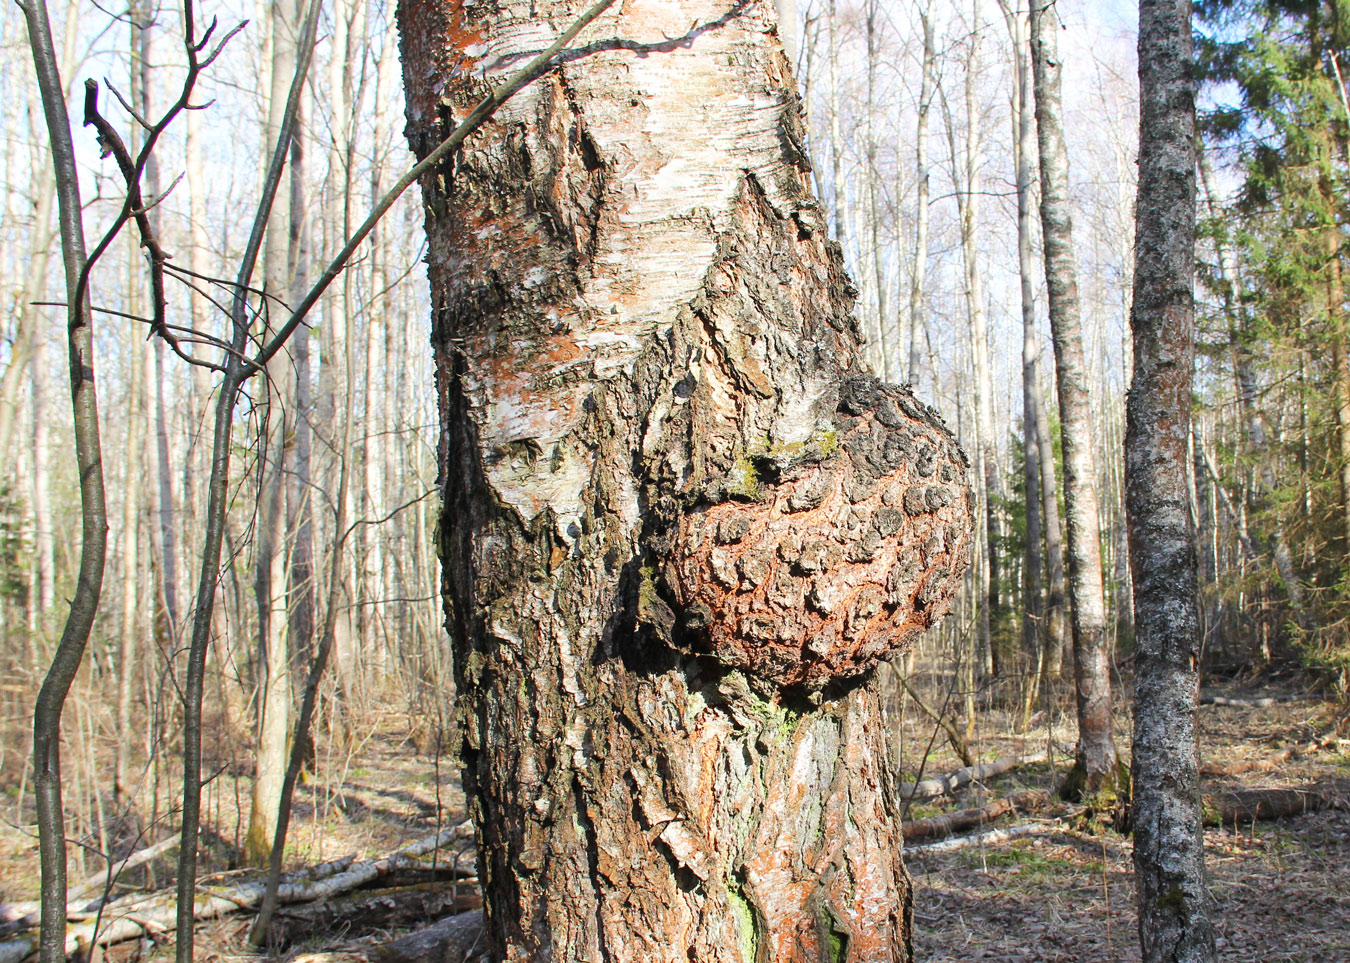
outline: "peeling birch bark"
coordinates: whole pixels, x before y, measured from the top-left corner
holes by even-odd
[[[479,836],[488,946],[498,960],[909,960],[910,888],[900,859],[901,829],[871,672],[943,613],[969,556],[972,522],[966,460],[932,411],[862,369],[851,287],[811,190],[791,69],[778,40],[773,2],[637,2],[603,15],[561,67],[511,100],[453,162],[423,182],[440,406],[443,588],[454,650],[465,789]],[[546,46],[582,9],[570,3],[404,2],[399,10],[411,145],[423,154],[523,55]]]

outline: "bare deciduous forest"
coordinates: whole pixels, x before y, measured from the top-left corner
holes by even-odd
[[[471,0],[65,3],[17,0],[0,24],[4,199],[0,218],[0,731],[0,962],[268,958],[311,961],[1075,961],[1350,960],[1350,351],[1342,267],[1350,253],[1350,9],[1334,0]]]

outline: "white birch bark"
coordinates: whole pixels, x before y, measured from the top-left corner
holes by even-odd
[[[925,287],[928,257],[928,241],[930,218],[929,117],[935,83],[936,59],[935,24],[935,0],[926,0],[921,15],[923,42],[920,90],[916,122],[915,151],[917,180],[914,249],[911,271],[906,341],[909,354],[900,380],[919,386],[924,357],[921,352],[922,333],[926,338],[926,312]],[[937,394],[936,371],[931,370],[927,373],[933,380],[933,394]]]
[[[876,76],[880,54],[879,44],[880,12],[877,0],[869,0],[865,9],[866,27],[866,78],[867,88],[864,131],[866,150],[865,190],[867,198],[870,241],[870,268],[877,337],[877,356],[880,362],[875,369],[883,379],[889,380],[894,363],[893,353],[888,342],[886,327],[889,313],[889,293],[885,275],[883,243],[881,231],[881,212],[877,194],[880,176],[875,125],[877,107],[876,90]]]
[[[286,443],[294,427],[294,379],[286,353],[267,372],[268,413],[260,460],[254,591],[258,615],[259,693],[257,708],[255,767],[244,856],[251,865],[266,865],[274,834],[286,762],[291,707],[290,648],[288,608],[287,520],[285,511]],[[274,0],[269,9],[271,43],[269,100],[264,142],[273,146],[280,135],[281,119],[295,67],[301,10],[296,0]],[[294,265],[291,241],[290,191],[283,187],[277,194],[268,219],[262,269],[264,288],[273,299],[263,316],[272,319],[268,330],[274,329],[285,314],[281,305],[290,293]]]
[[[1064,139],[1060,87],[1061,63],[1057,48],[1058,25],[1054,5],[1034,0],[1031,20],[1035,106],[1039,146],[1041,190],[1041,219],[1050,316],[1055,355],[1064,469],[1064,489],[1068,536],[1066,553],[1072,608],[1076,695],[1079,729],[1075,766],[1064,788],[1070,795],[1115,785],[1120,781],[1111,718],[1111,690],[1107,652],[1106,621],[1090,389],[1091,375],[1085,361],[1077,285],[1077,267],[1073,244],[1067,150]]]
[[[31,391],[33,430],[33,499],[37,612],[40,617],[51,611],[55,601],[55,540],[50,469],[51,453],[49,423],[51,414],[47,407],[49,362],[46,339],[40,336],[36,340],[31,371]]]
[[[1012,45],[1014,78],[1012,104],[1017,200],[1017,244],[1022,320],[1022,373],[1026,549],[1024,567],[1025,594],[1023,640],[1028,653],[1038,652],[1043,678],[1048,680],[1049,646],[1044,621],[1045,610],[1042,588],[1041,459],[1040,436],[1049,429],[1039,421],[1043,403],[1040,392],[1041,339],[1036,320],[1033,242],[1033,220],[1035,164],[1029,14],[1022,4],[1000,0]]]
[[[965,131],[964,145],[958,159],[955,125],[949,110],[946,115],[948,140],[954,175],[959,177],[956,194],[958,202],[975,400],[975,439],[979,450],[978,465],[984,484],[982,499],[984,526],[979,622],[981,635],[981,654],[988,668],[998,675],[1002,668],[991,626],[1000,606],[998,591],[1000,573],[997,546],[1000,527],[996,498],[1002,492],[994,425],[993,392],[988,350],[988,325],[979,248],[982,147],[983,136],[975,82],[979,60],[979,38],[982,26],[979,0],[974,0],[964,83]]]
[[[844,145],[839,91],[842,82],[839,65],[838,17],[835,0],[829,0],[827,12],[828,64],[829,70],[828,85],[829,122],[833,203],[833,219],[835,230],[835,237],[845,252],[849,252],[849,229],[852,217],[848,200],[847,185],[843,170],[843,153]]]

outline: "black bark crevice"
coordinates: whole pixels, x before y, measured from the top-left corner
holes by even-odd
[[[596,943],[602,960],[610,958],[606,945],[606,928],[603,912],[605,907],[607,887],[604,882],[600,868],[599,852],[595,829],[590,815],[587,794],[579,779],[574,779],[574,803],[576,807],[576,816],[585,836],[585,846],[589,872],[589,880],[594,896],[595,917],[594,922]]]

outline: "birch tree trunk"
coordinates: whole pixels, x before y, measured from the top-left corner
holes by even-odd
[[[839,86],[841,82],[839,63],[838,18],[835,0],[829,0],[827,14],[828,63],[829,70],[828,93],[833,203],[835,238],[844,250],[848,251],[851,214],[843,169],[843,153],[844,141],[842,131]]]
[[[1020,4],[1011,5],[1003,0],[1002,5],[1013,48],[1013,134],[1016,169],[1018,256],[1023,334],[1022,352],[1023,396],[1024,482],[1026,537],[1024,572],[1025,595],[1023,625],[1023,646],[1029,655],[1038,651],[1043,674],[1048,662],[1044,628],[1044,600],[1042,594],[1042,556],[1040,436],[1049,428],[1040,424],[1040,337],[1036,322],[1033,241],[1034,118],[1033,114],[1028,15]]]
[[[56,237],[52,223],[55,189],[54,177],[49,164],[39,155],[34,157],[30,170],[29,181],[34,213],[29,243],[29,270],[25,273],[21,289],[21,300],[15,312],[16,327],[10,345],[10,359],[0,377],[0,446],[0,450],[9,451],[21,421],[20,390],[25,376],[33,362],[33,356],[39,339],[40,311],[32,303],[42,299],[46,289],[49,255]],[[28,111],[36,117],[40,108],[34,97]]]
[[[1195,221],[1194,91],[1190,0],[1141,0],[1138,44],[1141,109],[1134,296],[1131,316],[1134,368],[1127,409],[1126,498],[1134,592],[1137,649],[1133,749],[1133,829],[1140,937],[1144,963],[1208,963],[1216,958],[1205,872],[1195,708],[1198,686],[1199,635],[1195,549],[1188,511],[1187,470],[1195,331],[1193,293]]]
[[[288,609],[287,516],[285,509],[287,438],[294,430],[294,379],[288,363],[274,364],[267,378],[268,406],[267,429],[260,442],[257,536],[254,589],[258,614],[257,646],[260,670],[256,728],[255,769],[244,858],[252,866],[266,866],[275,829],[286,762],[291,706],[290,645]],[[301,13],[297,0],[273,0],[270,9],[271,50],[269,107],[264,140],[269,146],[277,143],[288,92],[295,68]],[[294,268],[291,246],[291,191],[279,190],[268,219],[263,261],[264,290],[277,299],[288,297]],[[284,318],[282,306],[273,300],[263,317]]]
[[[1000,673],[1003,660],[992,630],[1000,610],[998,545],[1000,530],[997,503],[1001,485],[994,425],[992,387],[988,351],[988,328],[978,244],[981,185],[980,175],[982,134],[975,81],[979,54],[978,39],[982,26],[978,0],[973,0],[971,33],[964,89],[966,140],[959,167],[961,177],[957,187],[971,349],[975,379],[975,433],[980,451],[978,462],[984,482],[983,502],[985,531],[979,620],[983,653],[994,676]],[[959,170],[952,118],[947,114],[948,135],[954,178]]]
[[[1050,319],[1056,361],[1064,472],[1064,492],[1068,534],[1067,545],[1068,580],[1071,596],[1076,695],[1079,733],[1075,764],[1063,788],[1066,794],[1092,793],[1121,782],[1111,720],[1111,696],[1098,510],[1088,371],[1083,347],[1068,187],[1068,161],[1063,132],[1056,13],[1052,2],[1033,0],[1032,19],[1033,74],[1041,177],[1041,216]]]
[[[1042,380],[1038,377],[1033,401],[1037,411],[1039,457],[1038,461],[1048,580],[1045,615],[1046,621],[1046,657],[1044,669],[1048,682],[1062,675],[1066,652],[1066,611],[1067,591],[1064,560],[1063,527],[1059,510],[1059,495],[1054,451]]]
[[[114,789],[118,796],[130,790],[127,775],[128,753],[132,745],[130,734],[132,690],[138,660],[147,656],[140,631],[141,599],[139,589],[140,574],[139,515],[141,488],[132,481],[140,478],[143,470],[142,433],[145,418],[142,407],[144,348],[140,332],[132,328],[127,345],[130,359],[126,415],[121,557],[122,565],[120,631],[117,653],[118,671],[118,697],[116,713],[117,739],[114,763]],[[133,273],[128,308],[131,313],[137,313],[140,303],[135,286],[140,280],[138,273]]]
[[[302,689],[315,652],[315,605],[314,536],[312,520],[312,420],[314,413],[309,331],[301,330],[291,339],[294,364],[294,395],[291,467],[286,478],[286,525],[292,537],[287,586],[290,648],[294,654],[291,670],[293,684]],[[293,306],[301,301],[309,289],[310,228],[305,203],[305,129],[298,115],[290,146],[290,187],[288,237],[291,270],[288,299]],[[313,766],[313,740],[307,742],[308,754],[303,765]]]
[[[51,416],[47,406],[49,389],[48,380],[48,352],[45,338],[39,336],[35,343],[31,376],[31,396],[33,423],[33,505],[34,521],[37,615],[41,618],[51,611],[55,602],[55,536],[51,490],[49,420]]]
[[[179,618],[178,610],[176,542],[174,522],[174,503],[169,446],[169,404],[165,393],[164,340],[156,337],[151,357],[147,358],[144,372],[146,380],[145,405],[153,404],[155,487],[154,497],[156,525],[151,526],[149,535],[159,557],[160,591],[156,602],[162,605],[169,638],[174,638]],[[140,10],[143,21],[133,25],[134,36],[132,97],[141,117],[151,117],[152,47],[153,11]],[[144,173],[144,187],[147,197],[158,198],[161,194],[161,182],[158,158],[152,153],[147,161]],[[159,206],[155,206],[147,213],[157,234],[161,236]]]
[[[187,111],[184,123],[185,172],[189,206],[189,236],[187,240],[189,269],[200,277],[211,272],[210,240],[207,225],[207,195],[209,190],[203,157],[202,111]],[[190,446],[188,459],[183,469],[182,500],[190,518],[201,518],[207,505],[207,483],[210,473],[210,445],[197,440]],[[207,423],[213,387],[207,370],[193,365],[189,372],[191,408],[194,418]],[[195,287],[188,292],[192,326],[202,331],[213,332],[219,331],[219,321],[214,306]]]
[[[128,357],[122,497],[121,590],[120,636],[117,653],[118,675],[118,696],[116,712],[117,740],[114,761],[114,792],[119,799],[131,789],[126,770],[132,742],[130,738],[132,687],[139,661],[148,657],[148,639],[141,638],[142,615],[140,521],[144,488],[138,483],[145,475],[144,433],[148,422],[145,370],[148,353],[138,321],[124,322],[125,349]],[[142,22],[149,14],[139,2],[133,2],[129,8],[130,94],[138,111],[145,107],[139,63],[143,55]],[[147,289],[139,260],[133,255],[127,270],[127,311],[134,316],[149,316],[144,306]],[[133,156],[140,152],[141,130],[133,125],[129,132],[129,145]]]
[[[900,860],[900,824],[871,670],[937,618],[960,579],[970,545],[970,498],[962,454],[928,408],[862,372],[850,287],[801,163],[787,147],[801,119],[790,67],[776,38],[772,2],[631,5],[598,21],[580,40],[619,34],[621,43],[597,42],[509,102],[454,162],[423,182],[440,410],[443,586],[455,660],[465,790],[478,833],[490,955],[499,960],[722,961],[909,960],[910,888]],[[517,54],[544,48],[580,11],[577,1],[467,6],[406,2],[399,8],[411,143],[424,155],[474,103]]]
[[[929,116],[935,84],[936,48],[934,33],[935,0],[927,0],[922,10],[921,20],[923,43],[920,91],[917,114],[915,141],[916,172],[917,176],[914,254],[909,295],[908,334],[908,360],[901,381],[918,385],[923,366],[920,335],[926,328],[925,285],[928,255],[930,189],[929,152]],[[936,395],[936,371],[929,371],[934,383],[933,390]]]
[[[871,249],[871,261],[876,309],[876,324],[878,340],[879,373],[884,379],[889,377],[893,362],[892,351],[888,343],[886,327],[889,310],[889,292],[885,276],[883,247],[880,228],[881,214],[877,196],[877,183],[880,177],[874,122],[876,110],[876,73],[879,57],[879,12],[877,0],[869,0],[866,9],[867,89],[865,125],[866,152],[867,156],[866,183]]]
[[[52,167],[36,142],[30,152],[29,181],[34,214],[29,240],[27,267],[21,290],[8,366],[0,380],[0,451],[7,451],[18,411],[17,397],[11,405],[6,402],[6,385],[12,377],[16,386],[25,372],[29,374],[32,421],[34,545],[37,581],[35,596],[38,616],[50,612],[55,600],[55,536],[51,501],[48,393],[48,360],[45,339],[39,330],[41,311],[32,305],[46,293],[50,253],[57,237],[52,222],[55,193],[55,181]],[[30,98],[29,114],[36,119],[41,108],[36,93]]]

